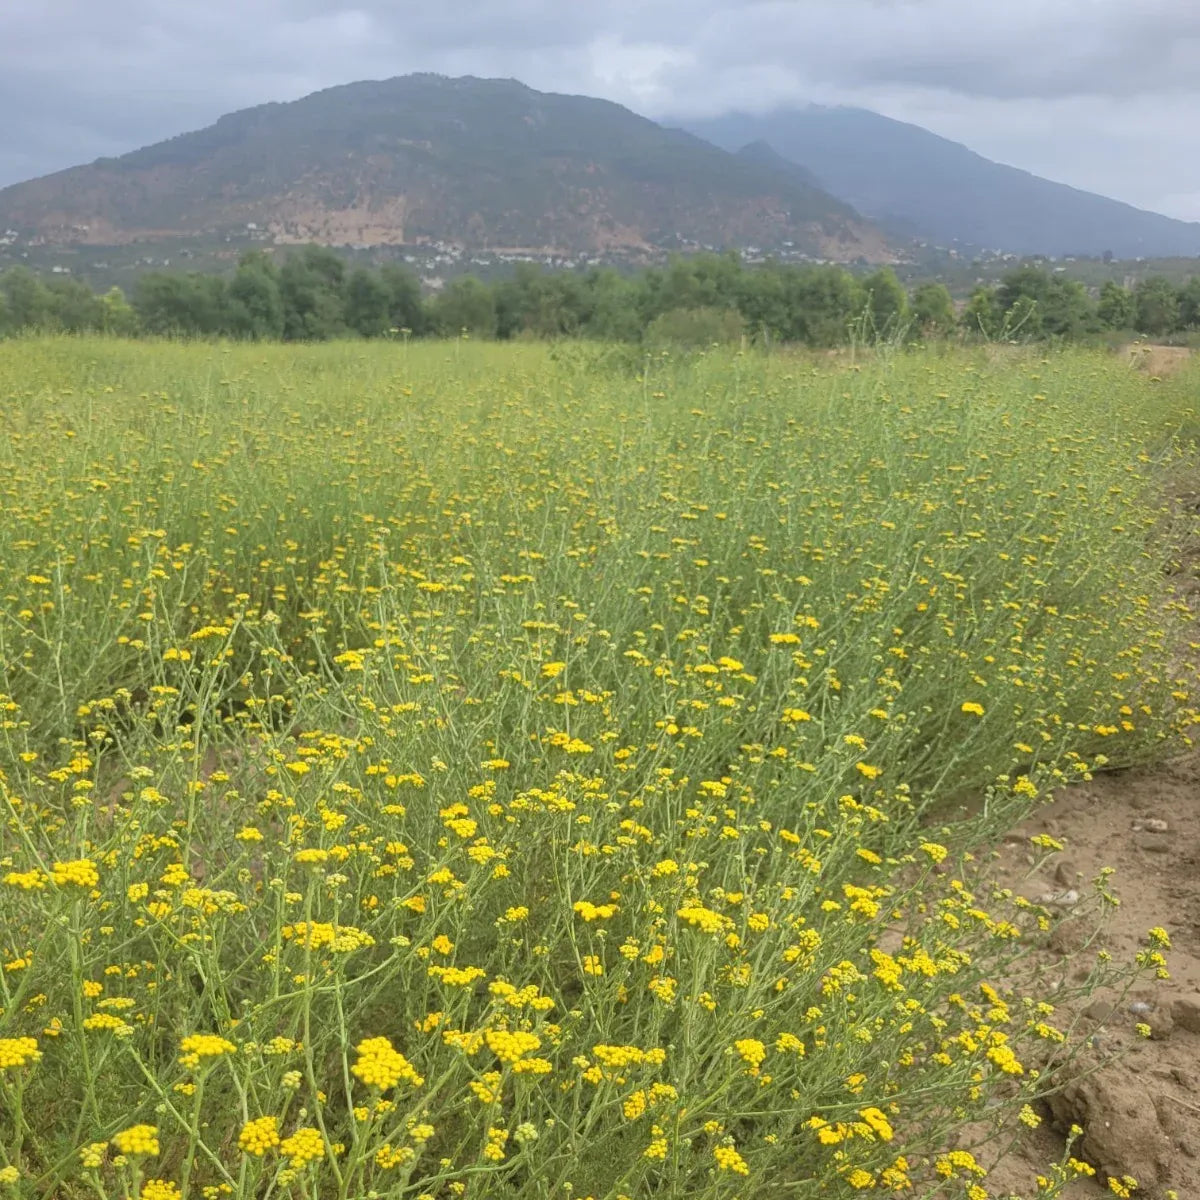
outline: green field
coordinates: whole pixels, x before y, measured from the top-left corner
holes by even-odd
[[[731,353],[640,361],[596,347],[446,344],[232,347],[59,339],[0,344],[0,1197],[200,1197],[796,1197],[989,1195],[979,1140],[1012,1138],[1075,1044],[1072,1029],[1031,985],[1024,964],[1048,914],[976,883],[978,852],[1062,783],[1179,750],[1192,723],[1187,611],[1170,590],[1186,521],[1168,502],[1190,470],[1196,372],[1159,383],[1102,354],[915,353],[865,362]],[[1078,991],[1160,966],[1153,936],[1136,965],[1098,960]],[[1050,1197],[1075,1168],[1046,1169]]]

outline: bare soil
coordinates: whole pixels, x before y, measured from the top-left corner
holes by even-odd
[[[1160,378],[1167,378],[1179,372],[1188,364],[1193,352],[1187,347],[1173,346],[1145,343],[1135,343],[1125,348],[1125,352],[1135,369]]]
[[[1081,1028],[1095,1046],[1093,1062],[1083,1059],[1079,1074],[1046,1106],[1044,1123],[996,1166],[989,1181],[991,1195],[1035,1200],[1037,1175],[1061,1155],[1067,1128],[1076,1123],[1085,1131],[1073,1153],[1098,1167],[1097,1178],[1077,1180],[1065,1194],[1071,1200],[1112,1199],[1106,1177],[1131,1176],[1138,1181],[1137,1198],[1165,1200],[1172,1189],[1181,1200],[1200,1198],[1200,751],[1152,770],[1114,773],[1067,790],[1016,830],[995,850],[991,878],[1038,903],[1057,895],[1063,915],[1041,951],[1048,969],[1084,978],[1100,944],[1125,961],[1147,945],[1146,931],[1158,925],[1170,934],[1169,979],[1146,984],[1121,997],[1098,993],[1081,1009]],[[1116,869],[1109,882],[1120,898],[1099,942],[1083,947],[1089,931],[1084,918],[1071,916],[1068,892],[1084,894],[1104,867]],[[1029,836],[1046,832],[1065,846],[1034,871]],[[1115,1052],[1120,1060],[1088,1072]],[[1137,1025],[1150,1026],[1149,1039],[1137,1030]]]

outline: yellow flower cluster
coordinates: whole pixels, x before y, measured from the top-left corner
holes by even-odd
[[[94,1170],[99,1168],[103,1163],[108,1148],[106,1143],[99,1142],[89,1144],[80,1151],[80,1158],[81,1166],[86,1170]]]
[[[95,863],[90,859],[83,859],[54,862],[50,873],[54,882],[58,887],[77,887],[89,889],[94,888],[99,884],[99,874]]]
[[[127,1155],[155,1156],[159,1154],[158,1128],[154,1126],[142,1124],[134,1126],[115,1134],[111,1140],[120,1153]]]
[[[319,1130],[309,1127],[301,1127],[279,1143],[280,1153],[287,1158],[290,1166],[298,1170],[312,1162],[323,1158],[325,1154],[325,1142]]]
[[[416,1158],[416,1152],[412,1147],[406,1146],[393,1147],[390,1143],[386,1143],[376,1151],[374,1162],[380,1169],[387,1170],[410,1163]]]
[[[536,1034],[520,1031],[511,1031],[500,1029],[489,1029],[485,1035],[486,1045],[502,1063],[515,1064],[527,1054],[531,1054],[541,1047],[541,1040]]]
[[[26,891],[40,890],[46,886],[46,875],[39,869],[35,868],[24,872],[8,872],[4,877],[4,883],[8,886],[19,888]]]
[[[281,930],[281,937],[307,950],[317,950],[326,948],[339,953],[348,953],[374,945],[374,938],[369,934],[352,926],[340,926],[330,923],[299,921],[293,925],[285,925]]]
[[[733,1145],[716,1146],[713,1151],[713,1155],[717,1168],[721,1171],[727,1171],[744,1176],[749,1175],[750,1169],[745,1160]]]
[[[96,1012],[83,1020],[83,1029],[91,1031],[106,1031],[118,1036],[126,1036],[133,1032],[133,1027],[127,1022],[115,1014],[108,1012]]]
[[[180,1045],[181,1053],[179,1059],[180,1063],[189,1067],[196,1067],[204,1060],[235,1053],[237,1048],[233,1043],[218,1035],[208,1034],[191,1034],[182,1039]]]
[[[277,1117],[268,1115],[250,1120],[243,1125],[238,1137],[238,1147],[245,1153],[255,1157],[262,1157],[271,1150],[279,1146],[281,1141]]]
[[[748,1066],[750,1073],[757,1074],[767,1055],[767,1048],[760,1040],[750,1038],[737,1040],[734,1044],[734,1048],[739,1056]]]
[[[367,1086],[383,1090],[394,1088],[404,1081],[418,1088],[424,1081],[404,1056],[396,1050],[387,1037],[376,1037],[363,1040],[357,1046],[357,1058],[350,1071]]]
[[[486,972],[481,968],[472,966],[463,968],[433,965],[428,968],[428,974],[438,979],[447,987],[464,988],[468,987],[476,981],[486,977]]]
[[[35,1038],[29,1037],[20,1037],[16,1038],[0,1038],[0,1070],[23,1067],[39,1060],[42,1056]]]
[[[702,932],[712,934],[725,933],[733,928],[733,922],[726,916],[708,909],[701,905],[691,905],[680,908],[677,912],[677,916],[688,924],[697,928]]]
[[[149,1179],[142,1184],[139,1194],[139,1200],[182,1200],[182,1193],[178,1185],[173,1182],[160,1179]]]
[[[660,1065],[666,1060],[666,1051],[660,1047],[646,1050],[630,1045],[615,1045],[597,1044],[592,1049],[592,1053],[599,1063],[608,1068],[615,1069],[644,1064]]]

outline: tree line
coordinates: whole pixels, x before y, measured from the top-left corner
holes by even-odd
[[[1095,297],[1082,284],[1036,266],[1017,267],[994,286],[979,286],[960,309],[943,284],[926,282],[907,292],[889,267],[859,276],[835,265],[744,264],[736,253],[697,255],[627,276],[607,267],[582,272],[548,271],[525,263],[496,283],[460,276],[427,296],[415,274],[401,266],[352,267],[329,248],[311,245],[292,252],[281,264],[260,250],[245,253],[232,276],[155,272],[141,275],[128,298],[117,287],[101,295],[73,277],[44,282],[20,266],[0,274],[0,336],[27,330],[258,340],[313,341],[344,337],[470,336],[501,339],[577,336],[615,341],[705,344],[748,338],[829,347],[850,341],[960,336],[993,340],[1086,339],[1117,331],[1162,338],[1200,329],[1200,275],[1179,286],[1162,277],[1149,278],[1128,289],[1109,281]]]

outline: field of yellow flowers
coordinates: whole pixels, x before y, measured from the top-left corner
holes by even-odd
[[[1103,357],[903,356],[858,367],[729,353],[631,368],[592,347],[366,346],[220,348],[59,339],[0,345],[0,1198],[482,1198],[987,1197],[979,1139],[1013,1137],[1073,1052],[1073,1033],[1022,967],[1048,913],[1008,894],[974,891],[969,855],[1065,781],[1167,753],[1187,739],[1186,620],[1167,573],[1179,522],[1163,505],[1164,481],[1190,464],[1178,437],[1187,389],[1146,379]],[[1097,962],[1079,989],[1163,967],[1164,934],[1151,930],[1137,963]],[[1047,1197],[1086,1166],[1065,1156],[1044,1178]]]

